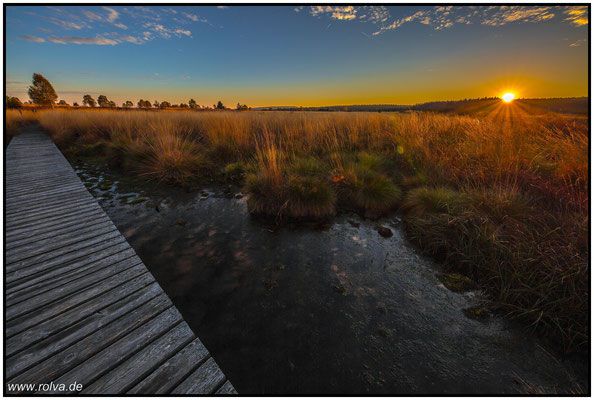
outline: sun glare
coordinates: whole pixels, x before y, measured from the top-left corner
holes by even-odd
[[[515,95],[512,93],[506,93],[501,97],[502,99],[502,100],[508,103],[515,99]]]

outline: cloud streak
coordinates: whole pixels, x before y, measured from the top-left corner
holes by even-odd
[[[583,26],[589,24],[589,19],[588,10],[587,6],[572,6],[567,8],[564,13],[564,14],[568,16],[564,19],[576,26]]]
[[[20,37],[21,39],[26,40],[32,42],[42,43],[45,42],[45,39],[38,37],[30,35],[24,35]]]
[[[94,38],[84,37],[60,36],[51,36],[47,38],[48,41],[59,44],[72,44],[103,45],[115,45],[119,43],[114,40],[98,36]]]

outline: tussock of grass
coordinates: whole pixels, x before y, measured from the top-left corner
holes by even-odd
[[[348,196],[352,201],[356,207],[375,213],[382,214],[394,209],[399,203],[401,196],[401,191],[388,177],[383,174],[373,171],[362,166],[358,166],[346,176],[346,182],[349,192]]]
[[[243,179],[245,172],[245,167],[243,162],[233,162],[235,163],[230,163],[226,165],[223,171],[226,179],[233,181],[237,181]]]
[[[291,217],[311,217],[318,218],[335,214],[336,195],[328,182],[313,176],[307,176],[293,175],[289,177],[287,186],[288,212]]]
[[[409,191],[401,207],[410,215],[420,215],[428,213],[447,213],[459,209],[468,203],[471,200],[466,196],[453,189],[441,187],[439,188],[420,187]]]

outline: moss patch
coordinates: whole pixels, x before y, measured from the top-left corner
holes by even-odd
[[[475,289],[477,288],[477,284],[468,277],[458,273],[453,273],[449,274],[439,274],[438,276],[441,282],[449,289],[455,292],[459,293]]]

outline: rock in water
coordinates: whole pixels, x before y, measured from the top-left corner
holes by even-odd
[[[377,226],[379,227],[376,227],[377,232],[383,237],[387,238],[393,236],[391,229],[381,226]]]

